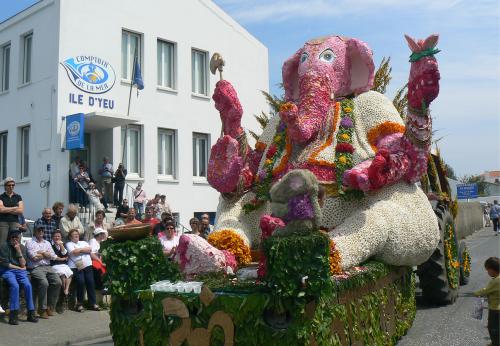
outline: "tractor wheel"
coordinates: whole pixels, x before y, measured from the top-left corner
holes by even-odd
[[[448,225],[454,226],[453,218],[449,211],[442,205],[438,205],[434,210],[438,220],[440,235],[440,240],[437,248],[428,260],[417,267],[417,273],[418,274],[423,297],[427,302],[438,305],[454,304],[458,294],[458,285],[453,286],[448,279],[446,264],[445,239]]]
[[[468,249],[464,241],[459,242],[458,254],[460,263],[460,285],[465,285],[469,283],[470,275],[470,254]]]

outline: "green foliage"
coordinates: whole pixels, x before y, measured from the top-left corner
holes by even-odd
[[[388,86],[392,78],[391,76],[392,68],[390,65],[391,58],[382,57],[383,58],[376,72],[375,71],[374,84],[372,90],[385,94],[387,86]]]
[[[458,179],[455,173],[453,167],[446,163],[444,163],[446,174],[447,177],[451,179],[458,180]]]
[[[270,107],[269,115],[263,111],[258,115],[253,115],[259,124],[262,130],[266,127],[270,119],[279,113],[279,108],[280,110],[281,105],[285,103],[284,96],[280,96],[272,95],[265,91],[261,90],[261,91]],[[260,134],[258,134],[253,131],[249,131],[250,135],[257,141],[259,140]]]
[[[280,237],[276,236],[268,238],[264,242],[264,250],[267,260],[267,267],[266,280],[275,293],[277,297],[287,299],[289,298],[296,303],[330,292],[332,288],[329,270],[329,260],[330,242],[328,237],[324,234],[320,232],[313,232],[307,235],[293,235]],[[304,285],[302,279],[307,276],[306,284]]]
[[[277,310],[274,294],[270,289],[255,293],[238,292],[237,289],[231,292],[215,292],[215,299],[207,306],[202,303],[198,295],[143,291],[139,293],[140,309],[135,311],[118,300],[113,301],[111,311],[111,323],[115,345],[138,345],[141,331],[145,345],[169,345],[169,335],[182,325],[179,317],[163,315],[162,300],[167,297],[177,298],[185,304],[190,314],[191,330],[198,328],[207,329],[215,312],[222,311],[230,316],[234,325],[234,345],[310,345],[314,339],[316,345],[340,345],[341,336],[333,327],[336,323],[340,322],[346,344],[352,344],[356,341],[366,345],[393,345],[410,327],[415,316],[414,277],[410,269],[401,276],[397,272],[398,268],[390,267],[378,262],[371,261],[365,264],[367,270],[353,275],[349,279],[336,281],[332,291],[294,305],[288,305],[283,308],[291,315],[287,329],[278,329],[272,326],[266,316],[267,312]],[[224,337],[221,329],[217,327],[211,330],[210,345],[223,345]],[[380,281],[396,274],[399,279],[387,281],[387,284],[380,285]],[[306,304],[313,304],[313,309],[307,313]],[[392,328],[387,328],[387,321],[392,322]],[[345,300],[346,295],[352,296]]]
[[[407,88],[408,84],[405,84],[404,86],[397,90],[395,95],[393,99],[393,104],[397,110],[403,120],[405,120],[407,115],[408,97],[408,92]]]
[[[127,299],[135,299],[137,290],[146,289],[153,283],[162,280],[168,279],[174,281],[180,279],[180,274],[178,266],[175,262],[168,261],[163,254],[161,243],[154,236],[136,241],[114,242],[110,241],[106,241],[101,244],[103,260],[107,267],[106,280],[109,281],[109,289],[112,296]]]

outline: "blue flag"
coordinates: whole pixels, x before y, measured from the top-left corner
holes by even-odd
[[[136,85],[138,90],[140,90],[144,89],[144,85],[141,73],[140,65],[139,64],[138,59],[135,59],[134,73],[133,80],[133,85]]]

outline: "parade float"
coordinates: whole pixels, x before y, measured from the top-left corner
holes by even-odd
[[[433,274],[428,261],[438,250],[440,265],[456,267],[457,249],[451,246],[451,236],[441,237],[445,228],[450,235],[450,222],[438,222],[427,195],[416,185],[428,171],[432,129],[429,106],[439,93],[439,73],[435,57],[437,34],[418,41],[406,37],[411,50],[406,123],[386,97],[372,90],[375,69],[370,48],[359,39],[331,36],[309,41],[282,65],[286,101],[267,125],[254,147],[250,146],[240,124],[243,111],[234,87],[222,77],[223,58],[216,54],[210,68],[221,73],[213,98],[222,118],[222,136],[212,148],[209,164],[208,180],[221,194],[214,231],[206,240],[196,235],[182,234],[174,259],[165,259],[159,241],[151,237],[131,241],[125,236],[104,243],[102,253],[108,269],[109,290],[112,296],[110,328],[116,345],[393,345],[411,326],[415,313],[415,279],[411,267],[420,265],[421,280],[434,285],[444,272]],[[427,177],[427,186],[436,182]]]

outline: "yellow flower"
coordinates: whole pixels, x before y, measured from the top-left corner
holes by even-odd
[[[277,135],[274,140],[274,143],[277,143],[281,141],[282,137],[281,135]]]
[[[340,157],[339,155],[338,162],[341,164],[345,165],[347,162],[347,158],[343,155],[341,155]]]
[[[269,166],[270,165],[272,164],[272,160],[270,159],[266,159],[265,162],[265,164]]]
[[[350,138],[349,134],[345,133],[344,133],[340,135],[340,138],[345,141],[348,141]]]
[[[348,113],[352,112],[352,109],[350,107],[346,107],[342,109],[344,110],[344,112]]]

